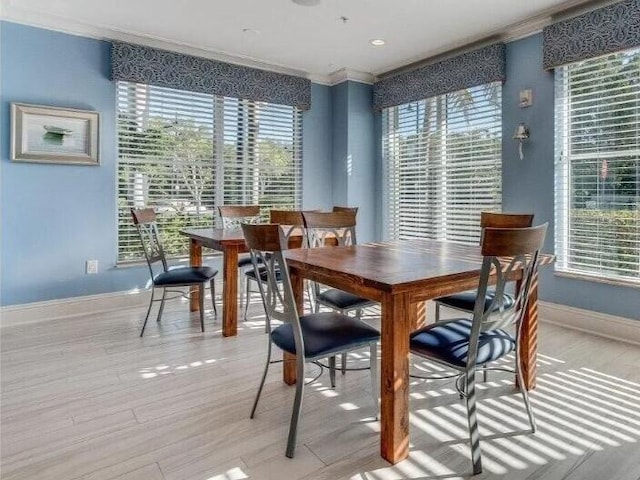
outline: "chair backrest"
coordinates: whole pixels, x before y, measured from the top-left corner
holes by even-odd
[[[268,331],[271,332],[271,321],[275,319],[290,323],[293,327],[296,351],[303,352],[304,346],[298,313],[285,258],[282,253],[288,249],[288,243],[280,224],[243,224],[242,228],[245,240],[249,250],[256,275],[266,272],[266,282],[257,282],[263,302],[266,314]]]
[[[306,231],[304,223],[303,210],[270,210],[270,223],[279,224],[284,233],[285,237],[288,242],[289,248],[297,248],[301,247],[306,248],[307,244]],[[302,240],[299,244],[297,241],[292,242],[292,238],[296,235],[302,235]],[[306,212],[319,212],[319,210],[309,210]]]
[[[512,324],[516,324],[516,335],[519,336],[520,324],[525,312],[532,280],[538,264],[539,253],[543,245],[548,223],[539,226],[524,228],[485,228],[483,241],[481,248],[483,259],[478,291],[474,310],[472,331],[470,341],[469,359],[470,365],[475,364],[480,332],[505,327]],[[505,285],[512,280],[519,270],[523,271],[513,307],[505,308]],[[486,295],[492,276],[495,276],[495,294],[490,306],[486,305]]]
[[[150,272],[152,279],[155,275],[153,267],[157,262],[161,262],[163,271],[167,271],[168,269],[157,226],[156,218],[156,214],[153,208],[137,209],[131,208],[132,217],[140,238],[145,256]]]
[[[357,214],[359,207],[338,206],[333,206],[332,212],[351,212],[355,214]]]
[[[240,228],[240,225],[244,223],[258,223],[260,220],[260,205],[230,205],[228,206],[218,206],[219,214],[222,220],[223,228],[227,229],[236,228]]]
[[[481,212],[481,217],[480,224],[481,228],[491,227],[494,228],[524,228],[531,227],[533,223],[534,214],[524,213],[510,213],[488,212]]]
[[[311,248],[321,247],[332,243],[341,246],[355,245],[357,243],[356,236],[356,213],[353,211],[340,211],[336,212],[303,212],[308,245]]]

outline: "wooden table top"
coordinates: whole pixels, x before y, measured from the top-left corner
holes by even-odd
[[[330,247],[287,251],[285,255],[289,266],[304,271],[314,271],[320,274],[330,275],[334,273],[350,276],[361,285],[388,292],[396,292],[442,285],[443,282],[476,281],[479,277],[483,258],[479,246],[473,246],[433,240],[416,239],[364,244],[348,247]],[[552,262],[554,257],[550,255],[544,255],[541,259],[541,264]]]
[[[243,233],[240,228],[229,229],[219,228],[189,228],[180,230],[180,234],[199,241],[205,245],[215,243],[222,245],[234,245],[245,246],[245,241]],[[295,232],[290,237],[295,241],[299,241],[302,236],[301,230],[299,233]]]
[[[180,230],[180,234],[187,236],[190,238],[198,240],[204,243],[212,241],[228,244],[237,244],[244,245],[245,242],[242,230],[238,229],[208,228],[188,228],[186,229]]]

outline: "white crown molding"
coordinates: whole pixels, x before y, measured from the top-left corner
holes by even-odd
[[[0,19],[7,21],[61,32],[73,35],[109,41],[113,40],[133,43],[224,62],[306,78],[315,83],[331,85],[331,80],[328,75],[315,74],[302,71],[288,66],[269,63],[256,59],[203,48],[195,45],[149,35],[143,35],[106,26],[89,24],[41,12],[37,12],[19,7],[9,0],[2,0],[0,7]]]
[[[363,72],[346,68],[341,69],[333,72],[329,75],[330,85],[336,85],[343,82],[348,81],[353,81],[361,83],[370,84],[374,84],[374,77],[371,73]]]

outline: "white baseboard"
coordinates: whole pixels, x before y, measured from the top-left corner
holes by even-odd
[[[43,322],[60,318],[77,316],[100,312],[119,310],[144,306],[148,305],[150,294],[148,290],[139,290],[135,291],[119,292],[92,295],[9,306],[0,308],[0,328],[11,326]]]
[[[145,307],[149,300],[149,291],[118,292],[47,301],[4,307],[0,308],[0,327],[4,327],[42,322],[64,317],[78,316],[93,313]],[[539,316],[541,321],[629,343],[640,344],[640,321],[605,314],[563,305],[539,301]]]
[[[541,321],[624,342],[636,344],[640,344],[640,320],[635,320],[577,308],[563,305],[540,301],[539,304],[539,317]]]

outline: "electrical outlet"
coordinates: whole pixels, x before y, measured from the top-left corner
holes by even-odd
[[[98,272],[98,260],[87,260],[86,263],[86,274],[97,274]]]

